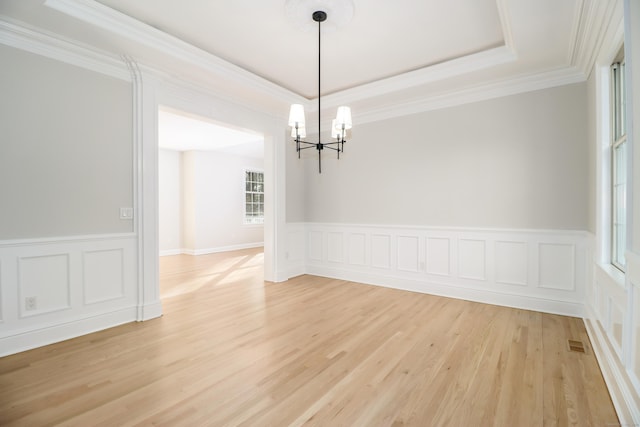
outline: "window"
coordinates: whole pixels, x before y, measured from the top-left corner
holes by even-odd
[[[245,207],[244,224],[264,224],[264,172],[245,170]]]
[[[624,58],[616,61],[611,67],[611,157],[612,161],[611,192],[612,209],[611,214],[611,263],[624,272],[626,263],[624,255],[626,246],[626,198],[627,188],[626,184],[627,178],[627,145],[625,115],[625,65]]]

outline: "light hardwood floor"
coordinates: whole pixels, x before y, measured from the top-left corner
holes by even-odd
[[[126,425],[207,426],[559,426],[610,426],[619,424],[581,320],[577,319],[425,295],[304,275],[284,283],[263,283],[261,250],[248,250],[196,257],[180,256],[161,258],[161,270],[164,317],[143,323],[134,323],[0,359],[0,425],[122,426]],[[568,352],[567,339],[583,340],[587,347],[587,354]]]

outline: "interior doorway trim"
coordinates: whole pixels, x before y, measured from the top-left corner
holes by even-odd
[[[231,101],[217,97],[207,91],[163,79],[150,72],[139,72],[139,89],[134,89],[136,110],[134,128],[141,130],[136,133],[138,158],[136,166],[136,218],[139,240],[139,322],[162,315],[159,290],[158,193],[158,111],[161,106],[175,109],[263,134],[264,140],[265,204],[264,239],[264,274],[267,281],[287,281],[284,252],[284,242],[286,237],[285,208],[285,157],[284,146],[285,132],[281,125],[281,118],[251,109]]]

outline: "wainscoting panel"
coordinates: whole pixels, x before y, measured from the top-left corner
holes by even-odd
[[[316,261],[320,262],[323,261],[323,233],[315,231],[311,231],[313,232],[309,232],[309,239],[308,256],[309,260]]]
[[[419,238],[416,236],[397,236],[397,269],[401,271],[414,272],[418,272],[419,260]]]
[[[590,272],[585,301],[585,322],[591,343],[622,425],[640,425],[640,254],[627,251],[625,255],[627,262],[626,275],[611,265],[598,259],[598,243],[594,235],[589,235],[588,253],[592,255],[588,258]],[[576,261],[580,261],[578,245]],[[560,255],[568,259],[568,252]]]
[[[136,263],[137,237],[132,233],[113,235],[0,241],[0,300],[3,321],[0,325],[0,356],[14,353],[135,320],[137,313],[137,270]]]
[[[528,273],[527,269],[528,265],[528,251],[526,242],[495,241],[495,279],[497,283],[523,286],[527,286],[527,281]]]
[[[343,240],[343,233],[329,232],[327,235],[327,259],[329,262],[340,263],[344,262],[343,257],[343,249],[344,245]]]
[[[92,304],[125,297],[124,296],[125,287],[124,268],[124,253],[123,249],[116,249],[112,250],[92,251],[83,252],[84,294],[84,304]]]
[[[18,307],[20,307],[20,316],[25,317],[63,310],[70,308],[70,262],[68,253],[18,258]]]
[[[389,269],[391,265],[391,235],[375,234],[371,238],[372,267],[378,268]]]
[[[459,239],[458,244],[458,255],[459,277],[465,279],[486,280],[486,242],[482,240]]]
[[[429,274],[447,276],[451,275],[450,238],[433,237],[431,238],[426,238],[426,272]]]
[[[539,286],[543,288],[566,290],[571,291],[575,289],[575,245],[569,244],[540,243],[538,248],[539,254]]]
[[[366,234],[362,233],[349,233],[348,247],[349,245],[348,254],[349,254],[348,263],[355,266],[362,266],[366,265]]]
[[[299,274],[310,274],[476,301],[568,315],[579,316],[583,314],[586,275],[587,233],[561,230],[547,230],[472,229],[433,227],[381,226],[314,223],[287,224],[289,233],[305,229],[307,255],[303,263],[293,268]]]

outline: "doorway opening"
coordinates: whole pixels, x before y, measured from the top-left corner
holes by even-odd
[[[158,113],[158,232],[160,283],[160,299],[198,290],[203,287],[225,285],[244,278],[264,277],[264,138],[262,134],[167,107],[161,106]]]

